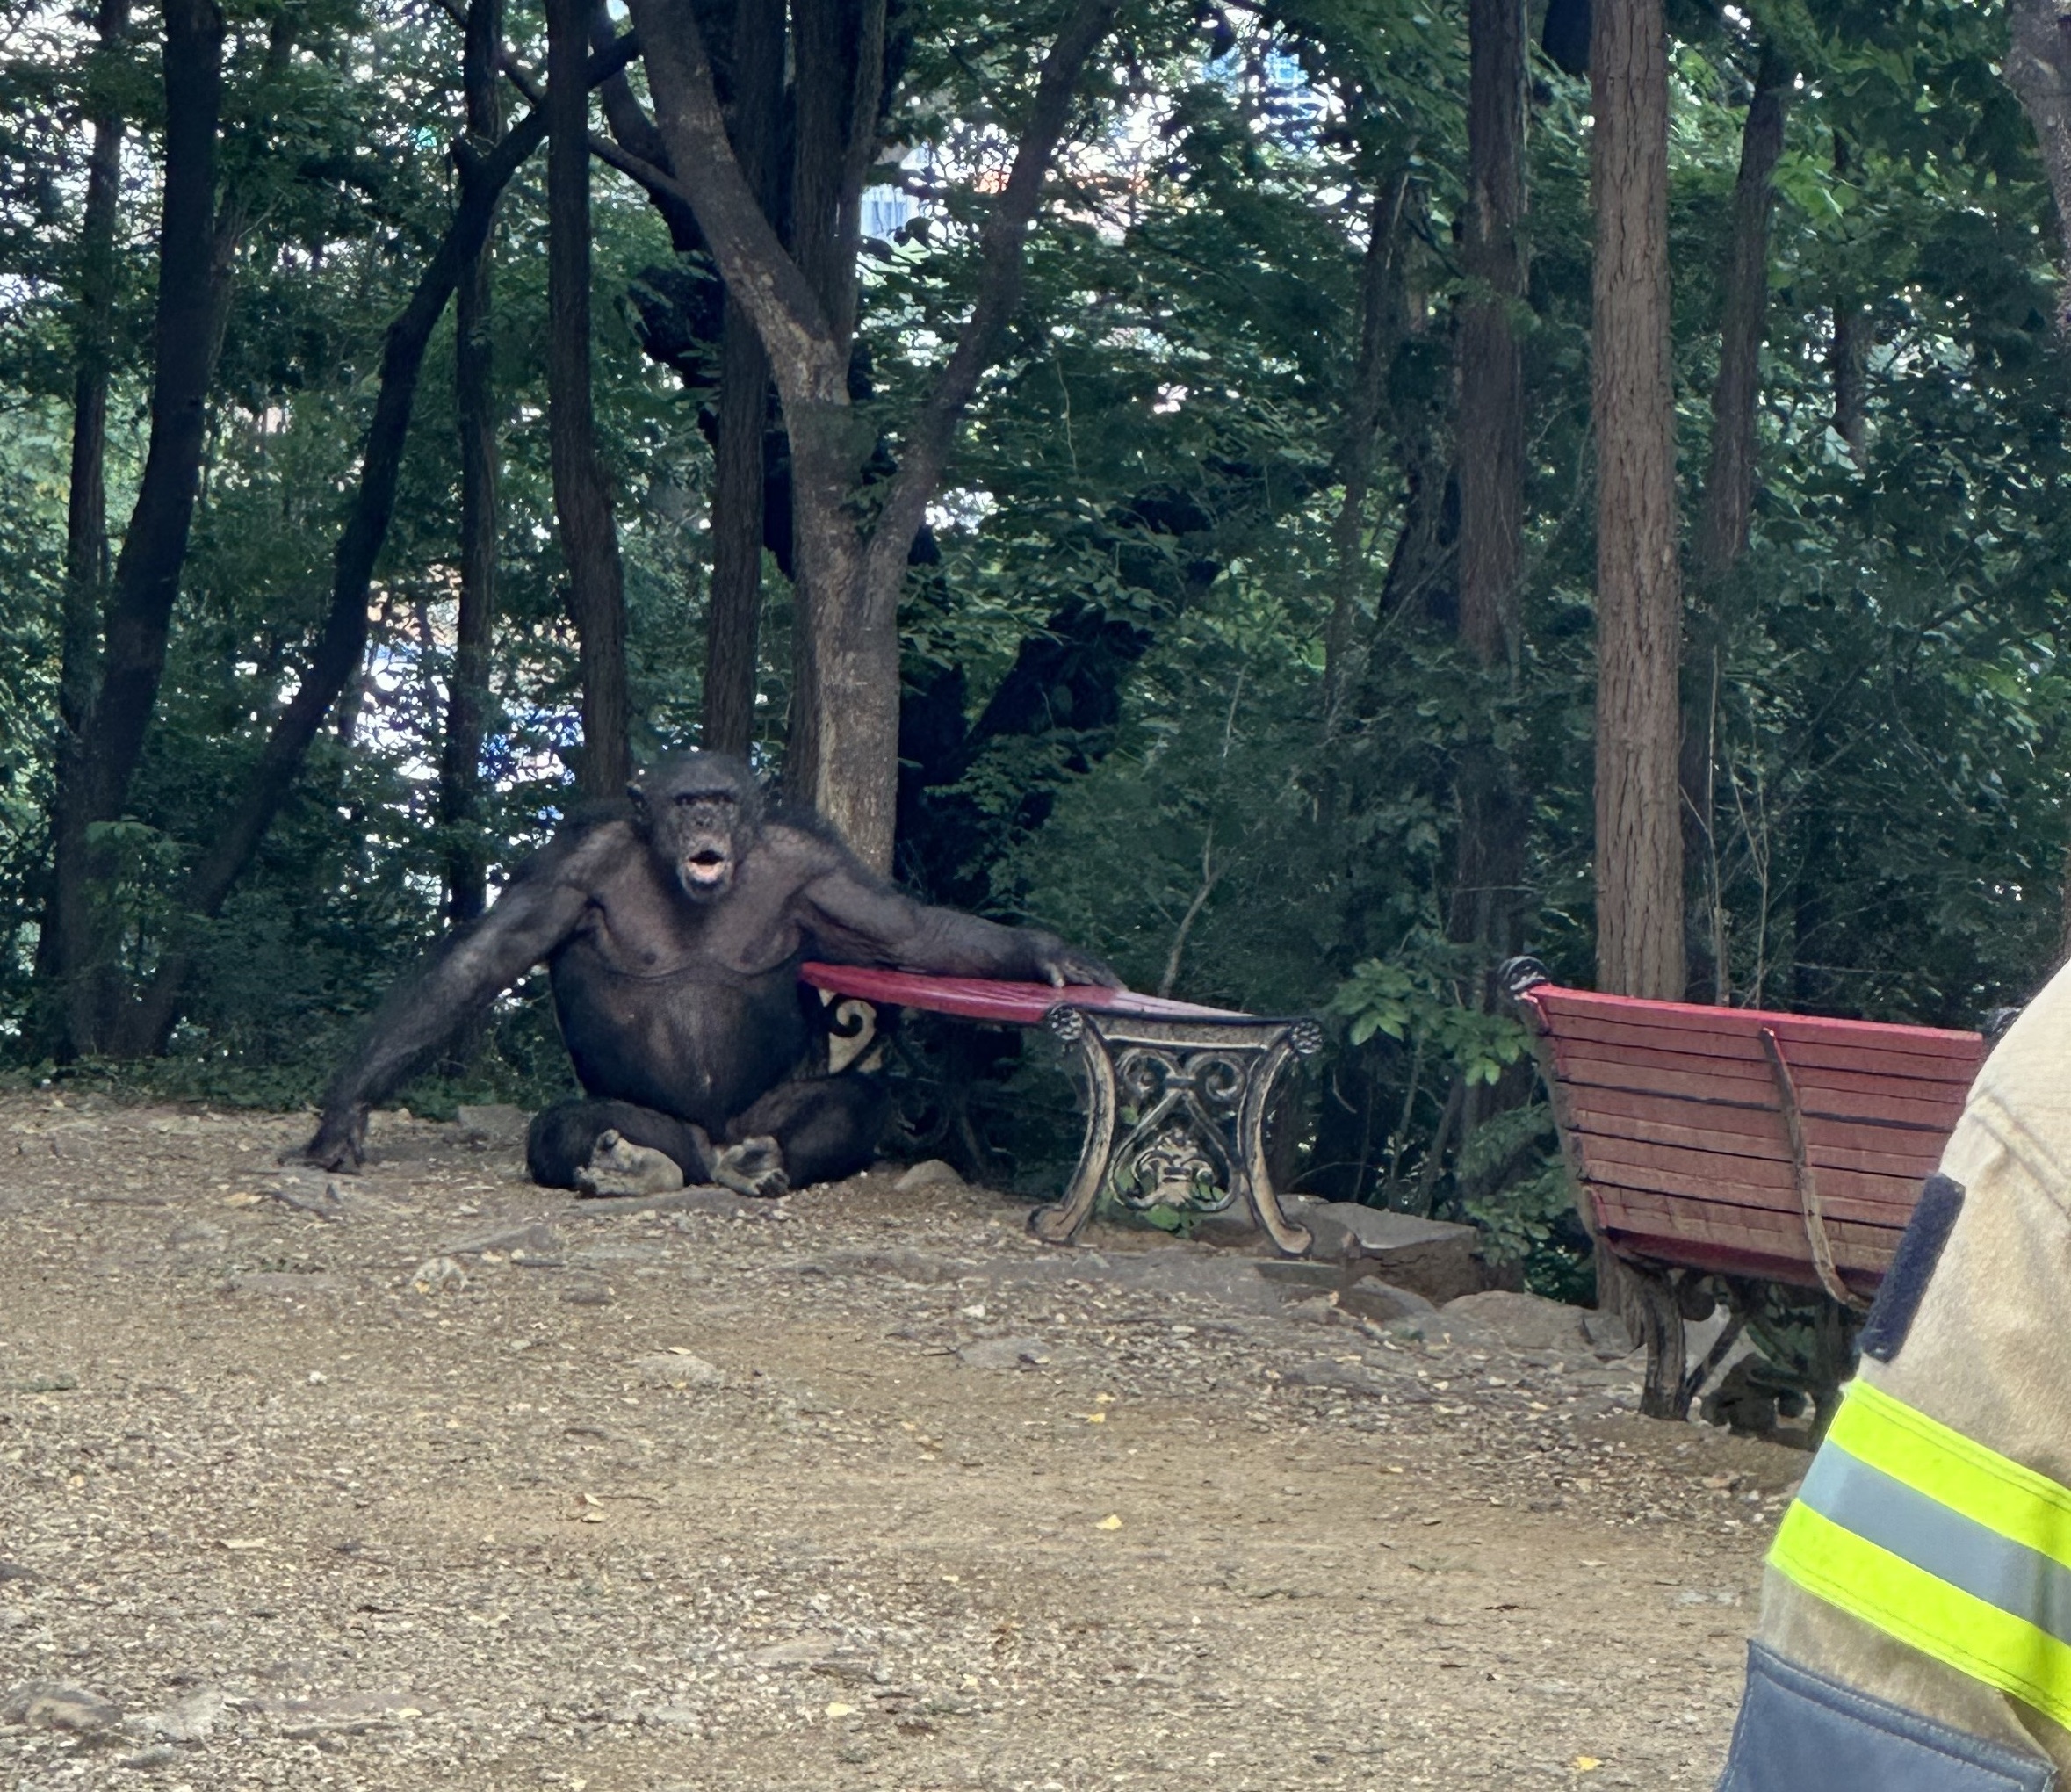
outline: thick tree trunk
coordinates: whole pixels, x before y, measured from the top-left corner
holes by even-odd
[[[1596,851],[1598,986],[1606,991],[1674,1000],[1684,988],[1682,844],[1678,813],[1678,668],[1681,631],[1667,257],[1667,62],[1662,0],[1595,0],[1591,53],[1594,129],[1592,180],[1596,221],[1592,382],[1598,452],[1598,642]]]
[[[1662,0],[1594,0],[1591,57],[1593,106],[1592,183],[1596,220],[1591,383],[1598,447],[1598,651],[1596,835],[1598,987],[1612,992],[1674,1000],[1684,986],[1682,842],[1678,809],[1678,668],[1681,638],[1667,255],[1667,62]],[[1678,1417],[1682,1331],[1668,1283],[1627,1266],[1598,1244],[1597,1267],[1598,1305],[1625,1313],[1649,1348],[1649,1373],[1641,1404],[1649,1417]]]
[[[546,122],[544,108],[532,111],[507,134],[487,157],[478,157],[465,141],[455,151],[462,171],[460,203],[443,242],[385,340],[379,391],[365,440],[356,502],[336,551],[331,599],[323,630],[298,690],[276,720],[254,773],[220,833],[191,870],[180,894],[182,913],[205,921],[214,917],[253,858],[275,814],[292,787],[314,738],[365,658],[367,605],[373,570],[392,519],[405,445],[423,356],[440,314],[487,240],[500,194],[517,169],[545,140]],[[162,1051],[177,1020],[193,954],[190,938],[169,946],[142,1000],[124,1015],[120,1049],[128,1056]],[[631,35],[590,61],[586,80],[591,85],[624,66],[638,50]]]
[[[163,60],[164,156],[150,435],[145,467],[113,577],[99,680],[74,737],[61,739],[53,818],[53,878],[43,927],[52,944],[42,966],[61,1002],[49,1042],[56,1056],[67,1058],[101,1050],[114,1002],[105,931],[95,914],[97,856],[89,844],[90,827],[119,816],[139,759],[164,666],[171,612],[177,595],[198,484],[206,397],[220,339],[227,280],[219,263],[215,200],[225,25],[213,0],[166,0]]]
[[[889,870],[895,820],[899,674],[894,589],[889,643],[870,586],[867,542],[843,515],[872,446],[845,402],[840,414],[795,419],[786,405],[794,472],[794,654],[791,720],[785,761],[786,789],[825,815],[874,866]],[[875,153],[886,0],[794,0],[796,118],[791,196],[791,255],[826,320],[829,359],[841,369],[845,395],[856,312],[862,181]]]
[[[119,108],[105,97],[105,83],[97,81],[79,257],[79,285],[75,329],[74,423],[69,468],[66,565],[61,632],[60,721],[69,742],[76,742],[90,703],[107,570],[105,483],[106,415],[117,270],[114,249],[125,121]],[[119,50],[128,29],[129,0],[101,0],[97,17],[97,47],[105,58]]]
[[[548,247],[550,440],[557,524],[568,582],[568,608],[577,632],[581,668],[583,742],[577,782],[583,795],[594,798],[618,794],[631,773],[623,577],[606,475],[597,451],[591,386],[588,97],[583,76],[588,7],[584,0],[548,0],[549,243]]]
[[[442,755],[439,794],[439,820],[449,832],[445,857],[446,913],[457,927],[479,916],[486,908],[487,856],[480,834],[480,756],[487,721],[498,560],[497,432],[493,386],[492,281],[494,235],[491,230],[459,282],[456,302],[455,394],[460,465],[460,582],[454,655]],[[503,129],[496,62],[502,39],[502,0],[471,0],[465,26],[464,87],[468,137],[478,156],[492,151]]]
[[[707,748],[746,755],[754,737],[755,712],[770,368],[747,308],[730,300],[725,307],[718,408],[712,529],[712,573],[708,619],[702,739]],[[742,0],[736,15],[732,45],[732,98],[728,128],[744,177],[774,223],[777,206],[777,130],[782,107],[784,44],[783,11],[763,0]]]
[[[1707,579],[1720,579],[1733,568],[1748,546],[1757,474],[1756,428],[1760,387],[1760,352],[1765,336],[1774,171],[1781,153],[1793,76],[1791,68],[1772,45],[1764,43],[1743,130],[1723,290],[1719,369],[1713,395],[1713,438],[1696,545],[1699,569]]]
[[[2010,44],[2002,75],[2029,118],[2056,203],[2063,258],[2060,267],[2062,285],[2058,320],[2060,329],[2071,336],[2071,9],[2061,0],[2008,0]]]
[[[696,13],[687,0],[632,0],[660,126],[676,176],[660,177],[689,200],[734,302],[754,318],[779,391],[793,456],[797,630],[806,644],[798,672],[785,766],[787,785],[841,829],[866,863],[889,870],[896,813],[899,692],[897,608],[908,555],[937,487],[961,417],[1021,298],[1026,238],[1080,71],[1113,23],[1117,0],[1079,0],[1044,61],[1028,122],[981,235],[982,278],[971,315],[900,444],[899,467],[867,535],[849,509],[877,436],[851,407],[848,380],[860,197],[873,148],[882,54],[882,0],[864,0],[845,68],[807,74],[808,42],[824,43],[826,0],[802,8],[796,66],[801,88],[849,91],[848,146],[832,213],[833,249],[825,243],[826,184],[794,186],[796,255],[785,251],[732,148]],[[801,157],[810,121],[801,117]]]

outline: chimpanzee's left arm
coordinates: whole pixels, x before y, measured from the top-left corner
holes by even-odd
[[[1007,927],[953,909],[923,905],[868,871],[848,854],[795,837],[785,844],[801,852],[805,873],[794,902],[794,916],[808,936],[810,951],[831,962],[876,965],[916,972],[1120,988],[1122,982],[1107,965],[1043,929]]]

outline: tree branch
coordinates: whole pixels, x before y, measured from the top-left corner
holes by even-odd
[[[537,107],[543,103],[544,90],[538,81],[525,69],[508,46],[499,46],[495,59],[496,67],[530,105]],[[437,0],[442,11],[465,32],[467,22],[466,10],[458,0]],[[608,40],[597,47],[601,53],[610,48]]]
[[[982,278],[970,318],[900,449],[901,465],[870,541],[869,586],[877,601],[896,603],[908,553],[943,470],[958,424],[1008,321],[1018,307],[1025,283],[1025,240],[1040,202],[1044,177],[1067,120],[1072,93],[1087,60],[1112,26],[1120,0],[1081,0],[1045,57],[1032,111],[1008,179],[981,232]]]
[[[318,643],[298,689],[277,717],[245,790],[185,878],[178,904],[184,916],[213,919],[248,867],[295,781],[319,727],[364,656],[367,632],[367,592],[391,522],[417,382],[426,347],[446,303],[487,241],[501,191],[546,135],[545,111],[537,108],[518,122],[485,157],[458,139],[454,149],[462,171],[462,198],[448,231],[385,337],[378,394],[367,431],[353,509],[335,549],[331,602]],[[127,1056],[161,1051],[177,1019],[196,944],[190,920],[177,933],[140,1005],[125,1015],[119,1046]],[[586,62],[585,81],[591,86],[624,67],[639,48],[630,33]]]
[[[777,235],[734,154],[716,92],[708,55],[689,0],[631,0],[635,25],[640,30],[659,126],[696,219],[718,265],[729,294],[747,309],[766,346],[788,410],[847,407],[847,363],[823,307]]]

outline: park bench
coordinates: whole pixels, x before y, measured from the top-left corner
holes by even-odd
[[[1077,1238],[1105,1189],[1127,1208],[1210,1213],[1241,1203],[1281,1251],[1294,1257],[1308,1251],[1311,1235],[1284,1214],[1267,1169],[1263,1132],[1274,1084],[1289,1061],[1320,1050],[1322,1030],[1313,1019],[1263,1017],[1119,990],[947,977],[808,962],[800,979],[826,997],[863,1002],[875,1008],[909,1008],[998,1025],[1043,1029],[1078,1050],[1084,1080],[1085,1133],[1078,1165],[1063,1201],[1037,1209],[1029,1224],[1038,1237],[1061,1246]]]
[[[1706,1368],[1685,1375],[1680,1319],[1707,1317],[1721,1296],[1743,1321],[1763,1282],[1818,1289],[1829,1297],[1830,1362],[1818,1377],[1838,1379],[1850,1332],[1888,1268],[1926,1177],[1934,1173],[1987,1047],[1981,1033],[1633,999],[1560,986],[1528,957],[1505,965],[1503,981],[1532,1029],[1566,1162],[1592,1237],[1634,1273],[1649,1355],[1649,1411],[1684,1411]]]

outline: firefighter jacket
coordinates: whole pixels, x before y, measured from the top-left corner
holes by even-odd
[[[1986,1063],[1861,1333],[1862,1364],[1772,1545],[1743,1698],[1721,1792],[2063,1792],[2071,1781],[2071,970],[2059,974],[2016,1022]]]

